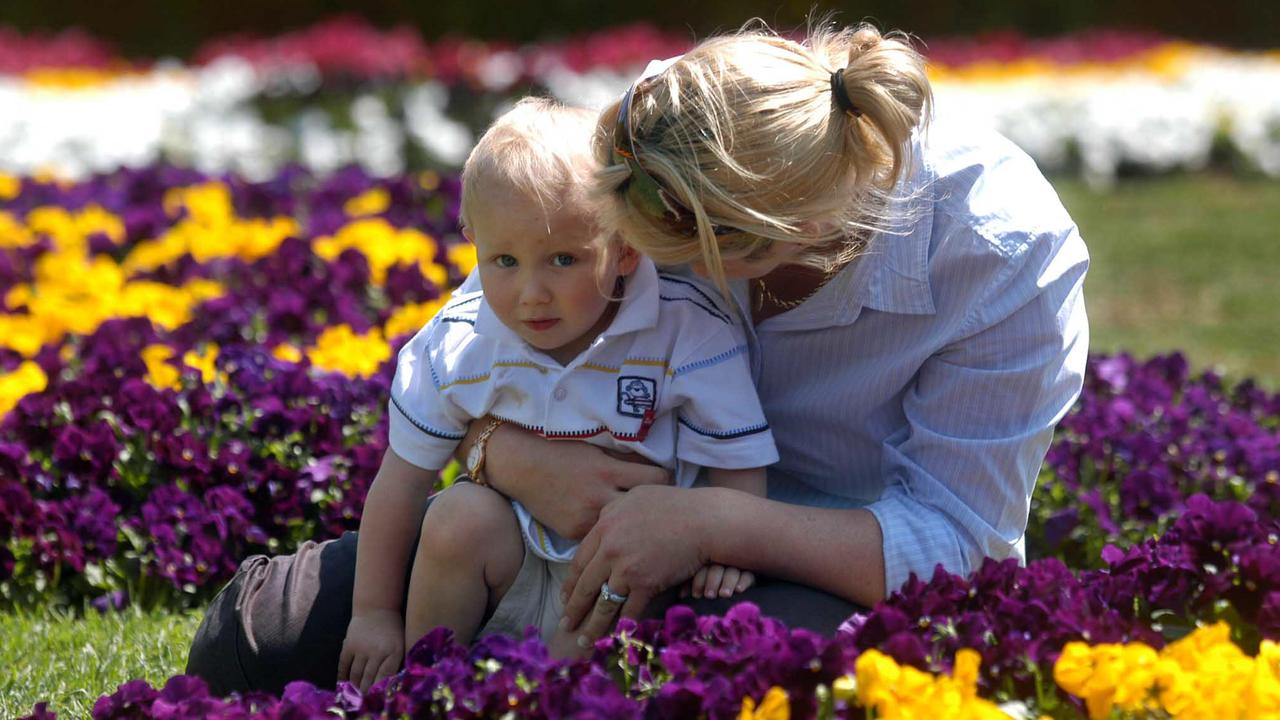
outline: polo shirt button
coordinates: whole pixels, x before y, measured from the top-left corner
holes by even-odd
[[[554,399],[558,401],[563,401],[567,396],[567,390],[563,387],[558,387],[554,390],[553,395]]]

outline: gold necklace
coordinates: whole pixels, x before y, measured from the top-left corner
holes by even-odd
[[[816,286],[803,296],[797,299],[785,300],[778,297],[768,289],[763,277],[755,278],[755,283],[758,289],[758,297],[756,305],[756,312],[763,310],[766,300],[772,305],[785,311],[789,311],[805,303],[815,295],[844,267],[844,262],[825,272]]]

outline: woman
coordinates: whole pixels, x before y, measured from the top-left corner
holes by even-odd
[[[929,123],[931,93],[921,57],[902,41],[863,28],[817,31],[799,43],[757,29],[711,39],[636,83],[601,116],[599,193],[605,219],[627,242],[663,263],[684,264],[716,281],[751,322],[750,352],[757,387],[783,460],[770,470],[768,499],[712,488],[675,489],[653,468],[616,459],[582,443],[553,443],[504,424],[480,443],[487,481],[565,537],[582,539],[566,589],[566,624],[587,643],[607,632],[619,614],[637,617],[708,562],[740,567],[769,579],[743,596],[787,622],[829,632],[857,606],[871,606],[915,573],[929,575],[937,565],[964,575],[985,558],[1021,557],[1032,489],[1055,425],[1078,397],[1088,349],[1082,293],[1088,253],[1056,195],[1028,157],[995,133],[962,128],[946,116]],[[244,679],[220,687],[276,687],[288,678],[331,680],[349,610],[353,535],[292,557],[251,559],[211,609],[193,648],[190,670],[209,677],[233,650]],[[699,613],[723,609],[699,600]]]

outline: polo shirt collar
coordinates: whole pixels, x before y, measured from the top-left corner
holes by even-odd
[[[652,260],[641,254],[636,270],[627,278],[623,300],[613,320],[603,333],[601,337],[613,337],[656,327],[659,319],[659,280],[656,268]]]
[[[659,305],[658,278],[656,269],[652,261],[642,256],[638,265],[625,284],[625,293],[614,319],[601,334],[601,339],[656,327],[658,321]],[[477,335],[491,337],[506,343],[513,343],[523,346],[528,346],[519,335],[501,322],[487,302],[482,299],[477,314],[474,330]]]

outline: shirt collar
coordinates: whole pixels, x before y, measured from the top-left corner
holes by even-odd
[[[612,337],[655,327],[658,321],[659,305],[658,278],[656,269],[652,261],[642,255],[637,267],[626,281],[624,295],[614,319],[601,334],[601,338]],[[482,299],[477,314],[474,330],[477,335],[492,337],[503,342],[527,346],[524,340],[514,331],[501,322],[486,301]]]
[[[659,314],[659,281],[656,268],[652,260],[641,255],[637,267],[626,280],[624,296],[616,315],[607,329],[602,333],[602,337],[611,337],[656,327]]]
[[[833,284],[843,281],[844,291],[833,294],[846,300],[837,312],[837,321],[853,322],[863,306],[885,312],[905,314],[932,314],[936,312],[929,277],[929,260],[934,224],[933,172],[925,163],[924,150],[917,136],[913,149],[914,162],[910,173],[899,185],[891,201],[891,217],[905,217],[903,230],[875,233],[864,255],[833,280]]]
[[[900,184],[891,201],[895,214],[902,213],[908,218],[900,232],[882,232],[874,235],[867,250],[842,270],[806,302],[795,309],[767,319],[762,326],[779,330],[803,330],[851,324],[859,317],[864,307],[890,313],[928,315],[936,313],[929,277],[929,257],[934,221],[931,173],[924,164],[921,146],[917,143],[914,149],[915,164],[911,173]],[[744,304],[748,294],[746,285],[738,282],[733,291]]]

